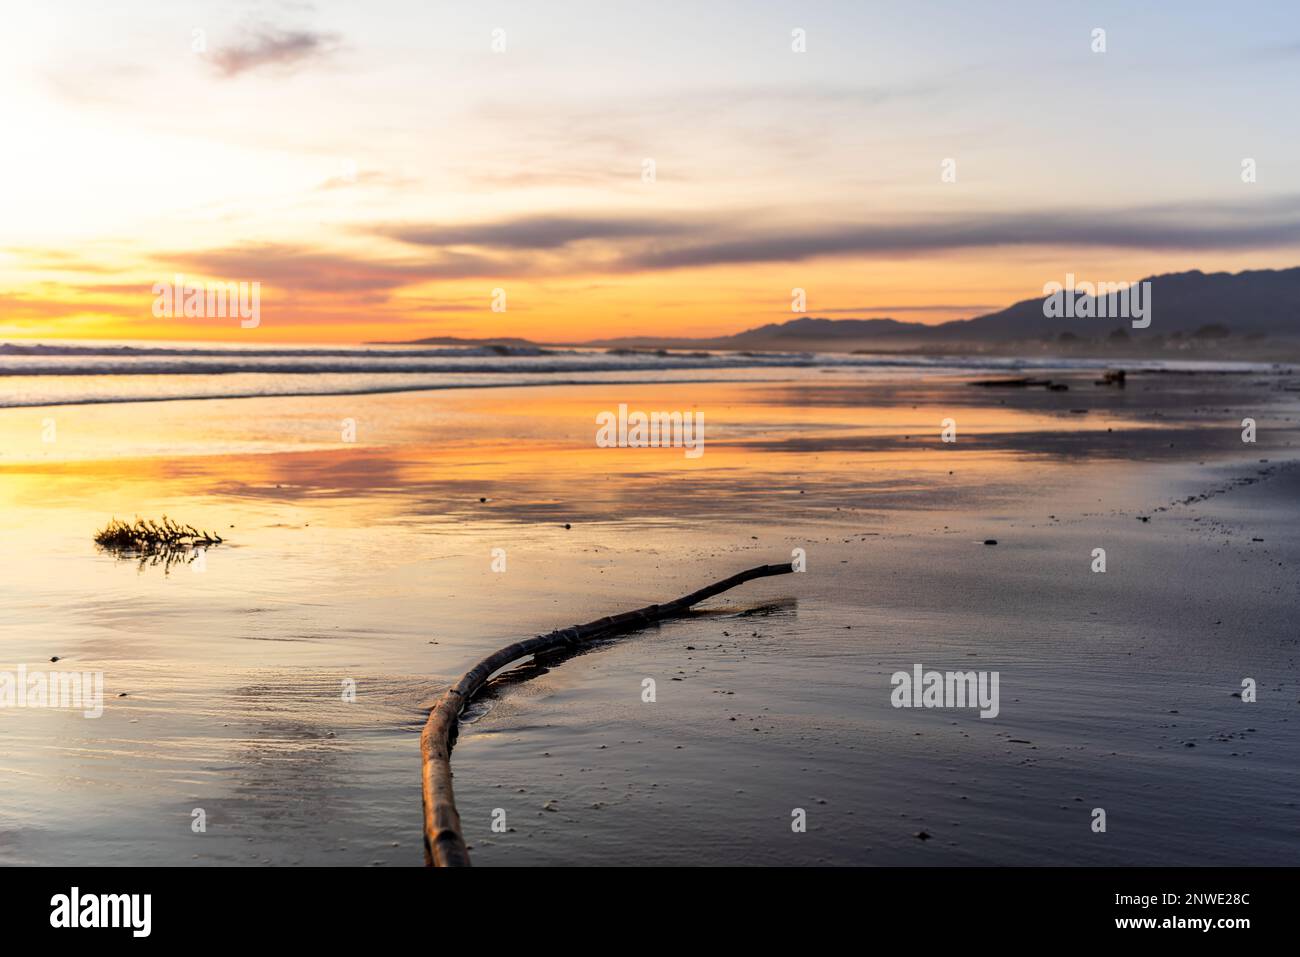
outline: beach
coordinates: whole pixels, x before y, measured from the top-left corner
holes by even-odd
[[[464,832],[476,865],[689,864],[1297,864],[1300,692],[1294,607],[1300,564],[1300,382],[1289,367],[1130,370],[1125,387],[1097,385],[1098,369],[1038,363],[1030,372],[1069,389],[973,385],[1023,373],[1013,368],[830,363],[502,370],[494,381],[402,391],[359,380],[353,393],[270,395],[264,383],[231,397],[130,401],[132,395],[189,395],[163,367],[103,392],[91,367],[23,388],[33,402],[0,409],[0,527],[11,558],[0,620],[0,668],[59,666],[103,673],[103,716],[40,707],[0,711],[0,864],[421,865],[419,730],[434,699],[481,657],[517,639],[677,597],[742,569],[806,553],[806,572],[747,584],[702,606],[697,615],[595,646],[497,685],[466,714],[452,761]],[[163,515],[220,533],[225,542],[170,568],[97,551],[91,536],[111,519]],[[998,672],[1000,710],[895,708],[890,675],[916,667]],[[702,413],[705,449],[598,447],[596,415],[620,407]],[[1238,698],[1245,677],[1258,683],[1257,701]],[[1242,442],[1243,418],[1256,420],[1256,442]]]

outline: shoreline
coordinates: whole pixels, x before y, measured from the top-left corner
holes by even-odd
[[[207,363],[120,366],[112,364],[69,365],[24,363],[0,373],[17,398],[6,399],[0,409],[223,399],[354,396],[541,386],[619,385],[797,381],[810,374],[879,376],[1007,374],[1026,371],[1072,375],[1121,368],[1134,377],[1153,375],[1255,375],[1292,376],[1300,366],[1296,363],[1185,359],[1123,359],[1111,360],[955,355],[950,362],[931,361],[928,357],[896,358],[874,354],[871,358],[832,353],[789,353],[776,362],[755,354],[722,353],[701,358],[674,356],[640,364],[592,362],[530,363],[525,355],[513,361],[482,357],[425,369],[369,363],[324,367],[308,364],[214,366]],[[236,381],[246,384],[216,391],[131,392],[130,387],[140,382],[155,389],[160,381],[182,390],[189,381],[208,383]],[[65,382],[99,383],[100,394],[58,394]],[[263,382],[273,376],[276,381],[297,380],[293,387],[268,388]],[[182,350],[176,354],[191,359],[211,354],[202,350]],[[606,353],[573,354],[601,360]],[[356,384],[357,377],[368,377],[372,381]],[[364,353],[342,355],[363,360]],[[21,399],[24,390],[35,396]],[[53,388],[54,395],[40,395]]]

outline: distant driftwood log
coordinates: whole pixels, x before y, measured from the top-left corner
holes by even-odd
[[[556,631],[512,644],[481,660],[439,699],[430,713],[422,733],[424,841],[426,866],[469,866],[470,862],[453,793],[450,754],[455,741],[460,713],[494,673],[522,658],[551,650],[580,647],[583,643],[684,615],[696,604],[753,579],[790,573],[794,570],[790,563],[756,566],[668,603],[652,605],[633,611]]]

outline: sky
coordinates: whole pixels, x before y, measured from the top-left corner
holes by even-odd
[[[0,59],[0,337],[339,343],[439,336],[528,338],[556,342],[620,336],[715,336],[797,317],[796,288],[809,315],[937,322],[992,312],[1066,277],[1112,282],[1189,269],[1215,271],[1300,266],[1300,5],[1274,3],[874,2],[429,2],[239,2],[51,0],[6,6]],[[253,329],[228,316],[155,316],[155,283],[260,282],[260,323]]]

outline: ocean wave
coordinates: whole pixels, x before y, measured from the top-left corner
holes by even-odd
[[[226,345],[11,342],[0,344],[0,407],[301,395],[355,394],[459,388],[575,384],[617,381],[701,381],[708,376],[777,375],[781,369],[863,370],[965,373],[1100,369],[1115,366],[1114,360],[969,356],[925,356],[882,354],[828,354],[796,352],[693,352],[639,349],[595,349],[510,346],[397,347],[386,345],[348,347],[296,346],[239,347]],[[1263,371],[1267,364],[1148,360],[1119,363],[1131,371]]]
[[[169,356],[174,357],[221,357],[244,358],[271,357],[398,358],[468,358],[502,356],[538,356],[566,354],[566,351],[538,346],[491,345],[392,348],[368,347],[269,347],[175,346],[139,345],[0,342],[0,356],[66,356],[122,358]]]

